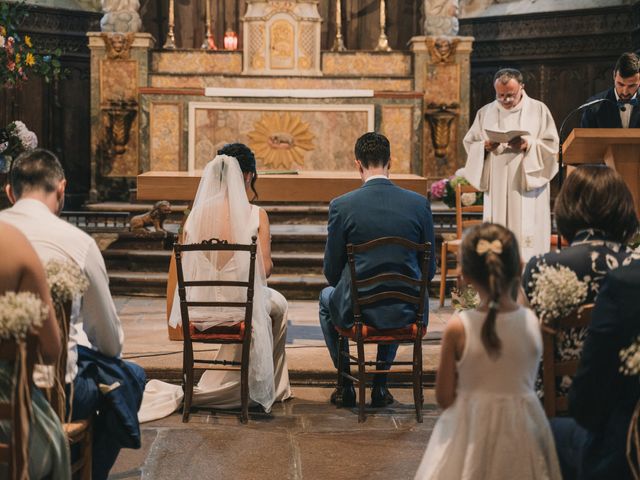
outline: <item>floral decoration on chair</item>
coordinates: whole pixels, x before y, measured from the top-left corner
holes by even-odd
[[[430,196],[431,200],[440,200],[451,208],[455,208],[456,196],[456,187],[458,184],[463,185],[470,185],[470,183],[461,175],[460,170],[450,177],[439,180],[435,182],[431,185]],[[478,192],[476,193],[471,192],[467,193],[463,193],[461,197],[461,201],[464,206],[479,205],[483,205],[483,192]]]
[[[54,260],[47,261],[45,268],[45,272],[54,304],[62,304],[73,301],[76,297],[80,296],[88,289],[89,285],[88,279],[76,263],[70,261]]]
[[[469,310],[477,307],[480,303],[480,298],[478,292],[470,285],[460,288],[453,288],[451,291],[451,303],[455,311]]]
[[[12,160],[25,151],[34,150],[38,145],[38,140],[36,134],[28,129],[24,123],[20,121],[13,121],[5,128],[0,130],[0,173],[8,171]]]
[[[24,2],[1,2],[0,7],[0,86],[18,86],[29,78],[29,74],[33,73],[42,77],[48,82],[64,74],[60,60],[61,50],[57,48],[54,52],[43,54],[38,53],[30,36],[26,35],[22,36],[18,34],[17,29],[28,15],[28,11]]]
[[[0,339],[24,339],[29,331],[42,325],[44,319],[47,315],[48,309],[42,302],[38,296],[30,292],[7,292],[0,297]]]
[[[531,299],[531,306],[542,322],[551,325],[555,321],[568,315],[586,300],[588,291],[588,284],[579,280],[575,272],[565,265],[551,266],[543,263],[538,266],[538,270],[533,273],[530,284],[533,288]]]

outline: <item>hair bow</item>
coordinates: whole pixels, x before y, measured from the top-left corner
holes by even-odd
[[[494,240],[490,242],[484,239],[480,239],[477,244],[476,249],[477,254],[481,255],[485,255],[489,251],[496,254],[501,254],[503,249],[502,248],[502,244],[500,240]]]

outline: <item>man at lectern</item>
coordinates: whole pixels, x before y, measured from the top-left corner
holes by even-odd
[[[617,61],[613,73],[614,87],[599,93],[589,99],[587,103],[594,100],[603,99],[607,100],[586,109],[583,114],[581,122],[581,128],[640,128],[640,110],[638,92],[640,85],[640,58],[634,53],[628,52],[621,55]]]

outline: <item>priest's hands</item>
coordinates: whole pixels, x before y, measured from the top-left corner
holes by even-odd
[[[496,142],[492,142],[488,140],[487,139],[484,143],[484,147],[486,152],[492,152],[496,150],[500,144]]]
[[[522,137],[517,137],[512,140],[512,141],[508,143],[508,147],[513,150],[518,151],[526,151],[528,147],[528,144],[527,140]]]

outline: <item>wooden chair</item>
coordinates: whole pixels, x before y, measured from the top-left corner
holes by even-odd
[[[210,239],[198,244],[174,244],[183,337],[183,388],[185,396],[183,407],[183,422],[188,422],[192,402],[194,382],[194,363],[217,365],[210,370],[226,370],[241,371],[241,423],[248,423],[248,402],[249,394],[248,375],[251,338],[257,239],[254,235],[251,244],[229,244],[226,240]],[[185,280],[182,262],[183,252],[198,252],[222,251],[248,251],[250,261],[248,279],[244,281],[204,280]],[[197,330],[189,319],[189,307],[237,307],[245,309],[244,320],[230,325],[217,325],[202,331]],[[247,288],[246,302],[188,301],[186,288],[215,287]],[[220,360],[194,359],[193,342],[212,344],[242,344],[242,362]]]
[[[423,389],[422,384],[423,367],[422,362],[422,339],[426,332],[424,321],[424,310],[428,292],[428,268],[431,251],[431,243],[417,244],[400,237],[383,237],[360,245],[347,244],[347,253],[351,276],[351,289],[353,305],[354,323],[353,327],[346,329],[335,327],[339,334],[338,376],[338,390],[340,398],[343,388],[343,378],[351,379],[358,388],[359,411],[358,422],[364,422],[365,390],[368,377],[377,374],[411,374],[417,421],[422,422]],[[355,265],[355,256],[373,249],[393,245],[397,245],[415,251],[420,257],[421,277],[416,279],[396,272],[384,272],[368,278],[358,278]],[[403,328],[379,330],[363,323],[362,308],[386,300],[392,300],[404,302],[414,305],[416,309],[415,317],[410,324]],[[368,369],[368,366],[376,367],[377,361],[367,361],[364,352],[364,344],[397,344],[413,344],[413,361],[394,361],[391,365],[412,365],[411,369],[382,370]],[[342,370],[344,360],[358,367],[357,377],[352,376]],[[346,338],[355,341],[357,348],[357,356],[352,356],[346,347]],[[407,287],[412,289],[419,288],[419,296],[411,295],[398,290]],[[375,293],[367,293],[360,290],[366,287],[375,287]],[[341,398],[336,402],[340,405]]]
[[[556,359],[556,337],[560,331],[570,328],[586,328],[590,323],[594,304],[588,304],[579,307],[570,314],[556,322],[554,326],[542,324],[543,350],[543,358],[542,362],[543,372],[544,407],[546,415],[550,418],[560,414],[566,414],[568,410],[568,396],[558,395],[556,389],[556,379],[567,375],[571,377],[575,376],[579,363],[579,359],[561,361]]]
[[[67,412],[66,406],[67,400],[65,390],[71,310],[71,301],[63,304],[55,304],[56,317],[60,331],[62,348],[61,353],[55,365],[55,373],[54,386],[49,393],[49,399],[52,407],[59,417],[70,446],[77,445],[79,449],[78,457],[71,465],[72,476],[81,480],[90,480],[92,475],[92,455],[93,433],[92,428],[93,418],[71,421],[71,411]],[[70,398],[68,404],[73,405],[73,398]]]
[[[457,254],[460,247],[463,231],[470,226],[482,223],[482,219],[470,219],[464,215],[470,213],[483,213],[483,205],[474,205],[466,206],[462,204],[461,196],[465,193],[475,193],[479,192],[476,188],[470,185],[462,185],[458,184],[455,191],[456,197],[456,239],[449,241],[443,241],[441,249],[441,263],[440,270],[441,274],[439,302],[440,307],[444,306],[446,287],[446,282],[449,271],[447,257],[449,253]],[[461,275],[457,267],[455,277],[457,278]]]
[[[26,340],[6,340],[0,341],[0,359],[14,365],[13,369],[19,369],[19,374],[15,375],[16,380],[10,393],[8,401],[0,402],[0,420],[9,421],[11,428],[11,436],[9,441],[5,443],[0,443],[0,463],[8,464],[8,480],[21,480],[28,477],[28,459],[29,429],[31,418],[31,398],[33,369],[37,353],[37,347],[38,337],[28,334]]]

